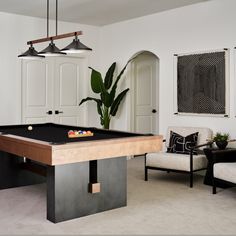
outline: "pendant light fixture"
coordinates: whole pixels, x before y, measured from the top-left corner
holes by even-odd
[[[49,36],[49,0],[47,0],[47,37],[29,41],[26,43],[31,46],[30,47],[26,52],[18,56],[19,57],[23,59],[44,58],[46,57],[44,56],[60,56],[65,55],[68,53],[79,53],[87,51],[92,51],[92,49],[81,43],[78,38],[79,35],[82,35],[82,31],[78,31],[59,35],[57,34],[58,30],[58,0],[56,0],[56,35],[54,36]],[[60,39],[67,38],[70,37],[75,37],[75,38],[71,44],[61,50],[55,45],[54,41]],[[33,44],[41,43],[44,42],[48,42],[46,41],[50,41],[50,43],[48,47],[47,47],[43,50],[39,52],[38,52],[34,49]]]
[[[66,53],[61,52],[59,48],[55,46],[55,44],[52,39],[51,41],[48,47],[47,47],[43,50],[38,53],[38,55],[43,56],[57,56],[66,55]]]
[[[82,53],[88,51],[89,51],[93,50],[82,43],[80,41],[78,38],[78,36],[75,31],[75,38],[72,43],[71,43],[66,47],[61,50],[62,52],[71,53]]]
[[[38,53],[39,55],[48,56],[57,56],[66,55],[66,53],[61,52],[59,48],[57,48],[53,41],[52,37],[51,40],[51,41],[48,47],[45,48],[45,49]],[[49,30],[49,0],[47,0],[47,36],[48,38]],[[58,26],[57,21],[58,23],[58,0],[56,0],[56,35],[57,37]]]
[[[29,49],[27,51],[20,55],[18,55],[19,58],[26,59],[35,59],[44,58],[46,57],[38,54],[38,53],[34,48],[32,43],[31,42]]]

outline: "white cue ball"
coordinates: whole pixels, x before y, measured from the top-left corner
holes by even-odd
[[[32,126],[28,126],[28,130],[32,130],[34,128]]]

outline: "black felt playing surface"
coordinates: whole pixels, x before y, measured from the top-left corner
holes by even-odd
[[[114,131],[85,127],[81,127],[62,125],[50,123],[45,123],[47,124],[20,125],[4,126],[0,126],[0,132],[7,134],[11,134],[15,135],[29,138],[49,142],[55,144],[59,144],[71,142],[85,141],[89,141],[107,139],[112,139],[116,138],[129,137],[140,136],[143,134],[137,134],[126,132]],[[85,131],[89,130],[95,134],[93,136],[85,137],[72,138],[68,138],[68,130],[81,130]],[[33,130],[28,130],[28,126],[32,126]]]

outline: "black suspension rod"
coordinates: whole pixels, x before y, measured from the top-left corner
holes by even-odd
[[[47,37],[49,37],[49,0],[47,0]]]
[[[58,34],[58,0],[56,0],[56,37]]]

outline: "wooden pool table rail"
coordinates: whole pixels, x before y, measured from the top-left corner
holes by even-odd
[[[20,156],[25,157],[38,162],[48,165],[52,166],[93,160],[97,160],[110,158],[124,156],[135,155],[139,155],[144,154],[148,152],[159,152],[162,148],[162,135],[146,136],[141,136],[122,138],[118,138],[112,139],[81,142],[75,142],[57,145],[53,145],[47,142],[37,140],[8,134],[4,135],[0,135],[0,150]]]

